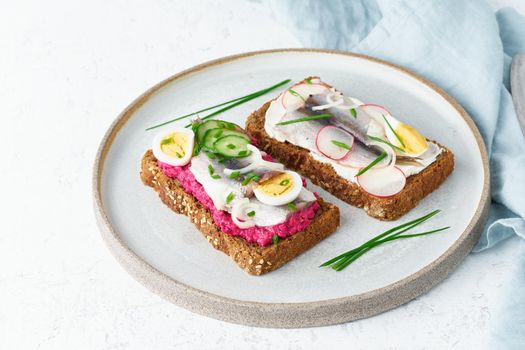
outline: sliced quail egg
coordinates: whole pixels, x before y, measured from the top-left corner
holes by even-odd
[[[159,161],[175,166],[182,166],[188,164],[193,154],[194,140],[194,134],[192,130],[184,128],[176,128],[174,129],[168,130],[158,134],[153,141],[152,147],[154,155]]]
[[[265,204],[276,206],[287,204],[295,200],[300,194],[302,187],[302,179],[298,173],[291,171],[285,171],[281,172],[277,172],[269,178],[261,181],[254,187],[254,194],[259,201]]]
[[[428,148],[428,144],[426,138],[417,131],[416,129],[409,125],[399,121],[388,113],[385,117],[389,124],[385,123],[385,131],[389,142],[398,147],[404,150],[404,152],[400,154],[412,157],[417,157],[424,153]]]

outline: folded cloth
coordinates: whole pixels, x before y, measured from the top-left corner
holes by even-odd
[[[525,52],[525,18],[512,9],[506,8],[494,13],[490,5],[483,1],[471,0],[458,1],[454,0],[425,1],[421,0],[357,0],[353,1],[337,0],[326,1],[304,0],[265,0],[279,21],[288,26],[305,47],[325,48],[352,51],[384,59],[409,68],[440,86],[463,105],[473,118],[483,137],[490,157],[492,202],[489,220],[474,251],[478,252],[486,249],[511,236],[525,237],[525,141],[515,114],[509,89],[509,67],[511,56],[519,52]],[[517,272],[509,298],[514,304],[507,323],[500,321],[501,327],[495,327],[493,340],[495,348],[512,347],[525,343],[525,247],[522,251],[522,258],[516,257]],[[518,333],[517,326],[522,328]]]

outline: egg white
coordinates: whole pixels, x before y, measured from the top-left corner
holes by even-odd
[[[254,190],[254,193],[257,199],[261,202],[268,205],[277,206],[282,205],[293,202],[299,195],[303,186],[302,185],[302,179],[298,173],[291,171],[283,171],[292,177],[292,186],[291,190],[281,195],[277,196],[271,196],[266,194],[262,191],[256,187]]]
[[[185,128],[174,128],[170,129],[167,129],[157,134],[154,138],[152,144],[152,148],[154,156],[160,161],[167,164],[174,166],[182,166],[188,164],[192,157],[194,144],[194,140],[195,136],[192,130]],[[161,148],[161,144],[162,140],[173,133],[185,133],[188,137],[188,141],[184,148],[185,152],[184,156],[180,158],[173,157],[163,152]]]

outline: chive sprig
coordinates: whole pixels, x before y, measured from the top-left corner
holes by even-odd
[[[194,112],[175,118],[161,123],[147,128],[146,131],[154,129],[177,121],[196,115],[200,113],[212,110],[219,107],[224,107],[207,115],[201,119],[203,120],[211,118],[226,111],[239,105],[254,99],[263,95],[277,88],[290,82],[290,79],[286,79],[274,85],[264,89],[221,103],[217,104],[213,106],[204,108]]]
[[[341,254],[321,264],[320,267],[331,266],[335,271],[340,271],[352,263],[360,257],[375,247],[387,242],[399,239],[403,239],[427,235],[439,232],[450,228],[449,226],[420,233],[402,235],[406,232],[428,220],[440,212],[440,210],[434,210],[428,214],[390,229],[380,234],[361,245],[351,250]]]

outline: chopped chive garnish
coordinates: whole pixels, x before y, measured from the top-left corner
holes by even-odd
[[[200,151],[200,147],[196,142],[193,149],[193,156],[198,156],[198,155]]]
[[[405,145],[399,136],[392,127],[390,123],[388,121],[384,115],[382,115],[384,120],[385,121],[389,128],[398,140],[404,149],[405,148],[407,147]]]
[[[279,236],[277,235],[273,235],[272,238],[272,242],[273,244],[277,244],[279,241]]]
[[[381,138],[370,135],[367,135],[370,139],[386,144],[394,149],[398,150],[399,151],[404,153],[405,151],[401,148],[392,144],[389,142]]]
[[[215,174],[211,176],[212,178],[212,179],[216,180],[221,178],[221,176],[217,174]]]
[[[373,248],[381,244],[398,239],[402,239],[427,235],[445,230],[451,227],[445,227],[433,230],[415,234],[401,235],[405,232],[426,221],[441,211],[436,209],[435,211],[416,219],[405,223],[390,229],[369,240],[360,246],[337,256],[320,265],[320,267],[331,266],[335,271],[340,271]]]
[[[351,150],[351,148],[348,144],[335,140],[331,140],[332,143],[337,146],[344,149]]]
[[[183,156],[178,152],[176,152],[177,159],[178,158],[182,158]]]
[[[213,166],[210,164],[208,166],[208,171],[210,175],[213,175],[215,171]]]
[[[305,78],[304,81],[308,84],[312,84],[312,82],[310,78]]]
[[[226,204],[228,204],[233,200],[235,196],[234,196],[233,192],[230,192],[227,197],[226,200]]]
[[[234,149],[237,147],[233,144],[228,144],[226,147],[230,149]]]
[[[287,206],[290,210],[295,211],[296,209],[296,205],[293,203],[288,203]]]
[[[365,167],[358,172],[355,176],[355,177],[359,176],[363,174],[373,167],[375,165],[381,161],[382,159],[386,157],[387,153],[383,151],[378,157]]]
[[[281,181],[280,184],[282,186],[286,186],[291,182],[287,179],[285,179]]]
[[[313,120],[324,119],[332,117],[332,115],[330,114],[320,114],[322,115],[308,116],[310,117],[299,118],[282,122],[276,123],[276,125],[286,125],[296,123],[309,121]]]
[[[254,175],[251,179],[251,181],[257,182],[261,179],[260,176],[256,175]]]
[[[357,118],[357,112],[355,108],[350,108],[350,110],[349,110],[353,117],[356,118]]]
[[[233,171],[229,176],[230,179],[235,179],[239,177],[240,175],[240,171]]]
[[[248,217],[252,217],[255,216],[256,212],[252,210],[253,211],[248,212],[247,215]]]
[[[208,119],[225,111],[256,98],[265,94],[277,88],[290,82],[290,79],[286,79],[272,86],[249,94],[244,96],[240,97],[209,107],[185,115],[156,125],[148,128],[145,130],[150,130],[173,122],[193,116],[199,113],[205,112],[219,107],[227,106],[208,115],[200,119],[203,120]]]
[[[170,144],[172,143],[172,139],[171,137],[169,138],[164,139],[161,141],[161,145],[165,145]]]
[[[254,181],[258,181],[258,179],[261,179],[254,173],[248,173],[245,178],[242,182],[241,184],[244,186],[246,186],[249,182],[253,180]],[[255,180],[256,178],[257,180]]]
[[[247,150],[243,150],[238,152],[238,156],[245,156],[249,153],[248,152]]]
[[[292,94],[292,95],[297,97],[301,99],[303,101],[305,101],[304,97],[303,97],[295,91],[290,88],[290,89],[287,90]]]

